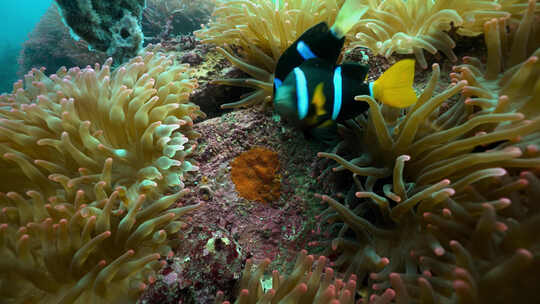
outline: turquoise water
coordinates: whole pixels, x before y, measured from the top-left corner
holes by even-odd
[[[51,5],[54,0],[0,0],[0,7],[0,92],[11,91],[13,82],[17,80],[17,60],[22,44],[28,37],[28,35],[33,29],[47,9]]]

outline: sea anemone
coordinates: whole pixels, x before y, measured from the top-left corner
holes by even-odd
[[[251,76],[252,78],[232,79],[221,79],[213,81],[212,84],[218,84],[250,88],[254,91],[247,93],[240,100],[233,102],[220,105],[222,109],[226,109],[252,106],[258,104],[267,104],[271,101],[273,94],[273,90],[274,72],[266,70],[250,64],[237,57],[230,52],[222,48],[218,47],[217,50],[229,60],[233,65]]]
[[[339,256],[335,264],[347,274],[356,274],[359,280],[367,279],[371,288],[367,300],[374,303],[390,303],[391,299],[384,300],[386,290],[395,290],[397,303],[503,303],[513,301],[531,301],[537,294],[533,286],[524,283],[537,280],[538,266],[538,245],[533,232],[538,226],[538,179],[536,170],[540,165],[540,121],[539,117],[540,83],[539,49],[530,56],[524,50],[538,48],[540,41],[533,35],[536,31],[532,22],[535,3],[531,0],[519,27],[509,35],[502,30],[505,18],[487,23],[485,36],[489,54],[486,68],[476,58],[467,58],[468,64],[456,67],[452,85],[439,94],[433,93],[441,73],[435,63],[431,78],[416,104],[405,111],[394,110],[380,105],[369,96],[357,96],[356,100],[367,102],[370,107],[368,118],[360,117],[350,124],[351,136],[361,143],[350,147],[359,152],[358,157],[348,161],[335,153],[318,153],[322,157],[331,158],[340,164],[336,171],[348,170],[353,172],[354,188],[343,204],[327,196],[321,198],[331,206],[324,214],[324,219],[335,222],[340,234],[332,243],[332,248]],[[525,60],[515,64],[512,60]]]
[[[395,0],[382,1],[378,0],[371,0],[369,9],[363,19],[359,21],[355,29],[356,34],[351,39],[350,48],[361,46],[371,49],[373,53],[388,57],[394,53],[403,54],[415,54],[420,66],[427,69],[427,64],[423,51],[425,50],[432,54],[441,51],[452,61],[458,61],[453,51],[455,43],[447,32],[453,27],[457,28],[458,35],[475,36],[481,34],[483,23],[490,18],[506,16],[511,14],[503,11],[498,11],[499,5],[492,1],[479,1],[471,0],[449,1],[415,0],[411,1]]]
[[[334,276],[334,269],[327,267],[328,259],[323,256],[319,257],[314,265],[315,258],[311,255],[307,255],[307,251],[303,250],[298,255],[297,260],[293,269],[290,274],[285,276],[281,275],[275,270],[273,271],[267,289],[263,288],[262,282],[265,278],[265,273],[271,261],[267,259],[263,261],[254,269],[252,260],[245,261],[247,262],[238,286],[239,291],[235,304],[276,303],[313,303],[328,304],[332,303],[343,304],[351,304],[355,303],[356,286],[356,280],[355,276],[351,276],[350,280],[344,281]],[[218,293],[215,304],[230,303],[227,301],[223,303],[223,293]]]
[[[131,199],[135,199],[139,193],[162,194],[167,187],[183,185],[181,179],[184,172],[196,169],[188,159],[198,134],[192,130],[193,119],[204,115],[196,106],[188,101],[189,94],[197,83],[189,78],[188,66],[176,64],[172,57],[158,51],[158,47],[150,46],[144,54],[133,59],[110,74],[111,59],[102,66],[66,69],[62,67],[56,74],[46,77],[41,70],[34,69],[15,85],[13,93],[0,96],[1,108],[0,148],[3,158],[0,162],[2,179],[7,181],[0,186],[1,191],[17,191],[23,193],[30,189],[38,189],[48,195],[54,195],[59,181],[69,198],[75,197],[72,187],[97,180],[100,174],[110,174],[111,187],[126,186]]]
[[[179,217],[198,206],[169,209],[189,189],[183,189],[182,177],[185,172],[198,169],[189,162],[198,134],[192,130],[192,120],[202,114],[195,105],[188,102],[188,95],[197,84],[190,79],[188,67],[175,63],[172,56],[159,52],[159,46],[149,46],[142,54],[110,73],[111,60],[95,67],[63,69],[48,77],[35,68],[14,86],[14,92],[0,97],[0,162],[2,183],[0,190],[0,293],[4,299],[18,303],[113,303],[137,296],[151,272],[162,264],[156,260],[170,251],[170,242],[184,225]],[[175,194],[163,195],[172,189]]]

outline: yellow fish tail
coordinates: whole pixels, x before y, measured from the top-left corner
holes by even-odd
[[[414,79],[415,61],[412,59],[405,59],[396,63],[381,75],[373,84],[373,97],[384,104],[399,108],[408,107],[417,102],[417,97],[415,92],[412,87]]]
[[[346,0],[345,2],[339,11],[332,29],[336,35],[339,39],[343,38],[366,12],[369,8],[365,0]]]

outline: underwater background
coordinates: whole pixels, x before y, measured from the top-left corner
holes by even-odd
[[[7,0],[0,3],[0,14],[2,28],[1,41],[1,50],[0,59],[3,67],[0,76],[0,91],[5,92],[11,89],[13,83],[18,79],[16,75],[18,67],[17,62],[18,55],[22,47],[23,42],[28,39],[28,35],[39,21],[46,10],[50,7],[52,0],[33,1],[31,0]]]
[[[0,303],[193,303],[372,304],[407,303],[540,303],[537,287],[540,276],[540,112],[540,1],[526,0],[5,0],[0,3],[1,46],[0,103]],[[329,61],[324,54],[331,48],[340,51],[325,69],[315,69],[318,83],[307,73],[306,96],[284,92],[293,109],[285,114],[276,107],[278,87],[294,84],[293,91],[303,87],[296,78],[312,59]],[[401,105],[403,97],[385,85],[390,78],[413,95],[413,104]],[[339,114],[338,95],[345,105],[363,104],[347,115]],[[366,89],[349,97],[344,85]],[[340,38],[319,47],[325,33]],[[283,80],[275,75],[284,65],[291,70]],[[306,118],[301,118],[300,99],[306,97]],[[391,70],[406,61],[408,69]],[[314,28],[322,31],[299,38]]]

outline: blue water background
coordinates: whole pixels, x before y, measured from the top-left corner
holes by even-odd
[[[27,39],[29,34],[52,3],[54,0],[0,0],[0,93],[5,92],[11,92],[13,83],[18,79],[16,74],[18,66],[17,59],[23,42]]]

